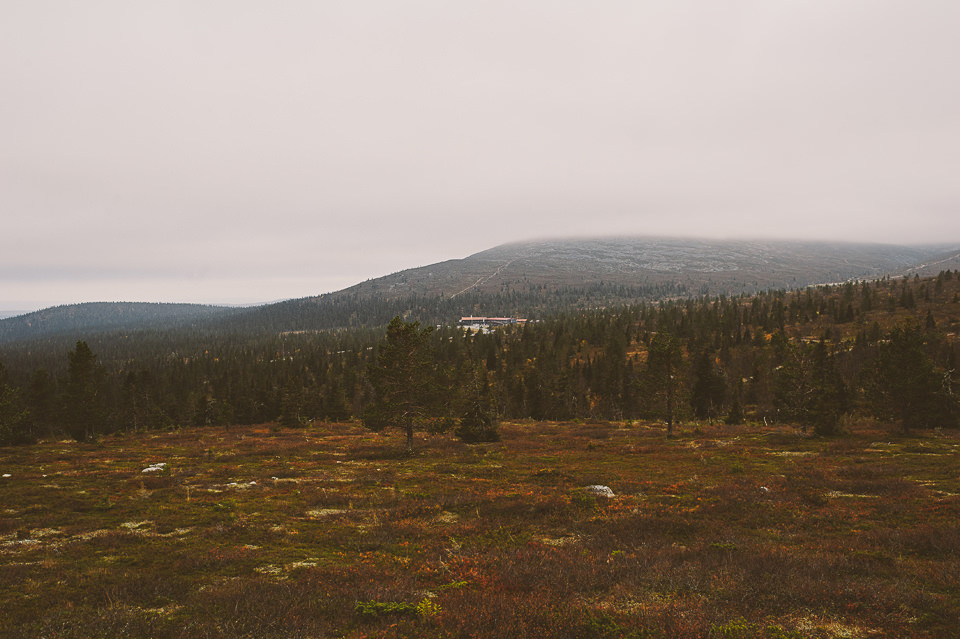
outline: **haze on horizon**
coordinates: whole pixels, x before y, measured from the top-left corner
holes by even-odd
[[[0,4],[0,174],[0,308],[23,310],[84,301],[264,302],[325,293],[399,270],[469,255],[499,244],[539,237],[638,235],[819,239],[907,244],[960,242],[960,90],[954,67],[960,56],[960,4],[942,1],[727,2],[611,3],[387,1],[258,3],[218,0],[133,3],[113,1],[14,0]]]

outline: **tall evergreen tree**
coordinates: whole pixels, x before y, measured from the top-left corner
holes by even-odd
[[[22,400],[20,390],[7,384],[6,377],[2,363],[0,366],[0,445],[31,443],[34,439],[30,426],[29,413]]]
[[[684,361],[682,348],[678,338],[662,331],[651,337],[646,364],[640,380],[641,391],[644,395],[644,402],[651,413],[667,422],[668,436],[672,436],[674,423],[677,416],[682,390],[683,371]]]
[[[693,383],[691,387],[690,400],[696,417],[700,419],[715,419],[722,410],[725,402],[726,388],[726,379],[716,364],[714,354],[707,349],[703,349],[697,358],[693,368]]]
[[[494,412],[492,398],[485,365],[479,364],[468,372],[461,394],[461,419],[454,433],[461,439],[468,442],[490,442],[499,440],[499,433],[497,427],[497,418]]]
[[[804,344],[790,340],[780,331],[774,337],[773,343],[775,355],[780,365],[775,368],[774,393],[778,418],[795,421],[805,428],[811,424],[810,411],[815,399],[816,389],[813,383],[813,357],[810,349]]]
[[[814,349],[812,372],[812,384],[813,392],[810,398],[810,404],[805,412],[816,433],[820,435],[834,435],[838,433],[841,418],[849,407],[847,388],[836,367],[835,358],[828,350],[825,340],[821,340]]]
[[[76,344],[75,349],[69,352],[68,377],[66,383],[62,407],[63,412],[62,419],[69,434],[76,440],[81,442],[90,440],[97,434],[103,432],[106,412],[103,402],[103,371],[97,361],[97,357],[91,350],[85,341],[80,340]]]
[[[870,397],[875,415],[898,421],[905,432],[917,427],[948,426],[957,426],[957,402],[946,387],[944,373],[938,373],[932,360],[924,349],[924,339],[922,333],[914,327],[904,326],[893,330],[887,343],[881,345],[870,390]]]
[[[26,392],[26,399],[30,414],[32,432],[39,437],[48,436],[54,432],[56,419],[56,394],[53,379],[46,369],[40,368],[34,373]]]
[[[408,453],[413,451],[414,431],[428,428],[429,423],[438,417],[440,407],[444,405],[445,394],[442,390],[431,342],[432,327],[421,328],[419,322],[407,323],[397,316],[387,325],[386,335],[377,350],[375,361],[368,367],[367,376],[372,388],[372,399],[364,408],[363,423],[372,430],[380,430],[387,427],[396,427],[405,432]]]

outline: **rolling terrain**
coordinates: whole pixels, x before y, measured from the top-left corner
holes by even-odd
[[[943,246],[927,247],[848,243],[647,238],[594,238],[590,239],[539,241],[506,244],[464,258],[408,270],[359,284],[347,290],[369,295],[397,295],[406,291],[456,296],[470,291],[489,293],[533,287],[559,288],[599,282],[628,286],[677,284],[694,293],[721,294],[753,293],[765,289],[792,288],[851,279],[871,279],[904,269],[926,260],[942,260],[957,253]]]
[[[140,329],[53,348],[55,339],[0,345],[0,472],[4,495],[0,526],[0,637],[325,637],[714,638],[954,637],[960,602],[960,402],[955,370],[960,352],[960,272],[949,270],[932,277],[898,277],[727,297],[701,296],[566,314],[496,331],[427,330],[432,363],[445,379],[405,453],[397,426],[368,419],[376,391],[372,366],[385,367],[383,329],[218,335],[214,330],[251,317],[248,329],[264,331],[290,321],[298,305],[335,302],[366,321],[391,309],[386,296],[326,296],[211,316],[186,333]],[[498,437],[478,442],[462,435],[465,421],[487,415]],[[470,289],[452,300],[538,299]],[[543,289],[543,296],[568,301],[574,288]],[[437,293],[397,298],[422,306]],[[947,258],[933,257],[909,268],[929,268]]]
[[[798,289],[809,285],[919,273],[928,275],[960,265],[958,248],[947,246],[907,246],[848,243],[647,238],[598,238],[509,243],[460,259],[450,260],[369,280],[337,292],[248,308],[234,308],[186,304],[92,303],[57,307],[0,320],[0,343],[131,330],[274,334],[286,331],[381,326],[398,314],[432,324],[452,323],[461,315],[511,315],[541,317],[575,309],[607,307],[646,301],[697,296],[750,294],[769,289]]]
[[[170,304],[127,302],[93,302],[88,303],[58,306],[0,320],[0,343],[74,333],[89,334],[117,330],[130,330],[152,328],[174,330],[201,324],[214,318],[237,312],[242,309],[196,304]]]

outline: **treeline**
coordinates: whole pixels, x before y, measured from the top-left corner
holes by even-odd
[[[26,352],[46,358],[79,336],[88,341],[104,341],[110,349],[117,340],[135,333],[138,340],[151,340],[150,333],[162,333],[167,341],[178,342],[202,339],[209,343],[226,339],[255,339],[259,336],[291,331],[353,329],[385,326],[394,316],[413,317],[428,325],[442,324],[462,315],[507,315],[533,317],[553,316],[576,308],[594,308],[637,303],[688,295],[683,284],[649,284],[629,286],[606,282],[594,282],[578,286],[555,287],[542,284],[504,284],[499,291],[482,293],[472,290],[450,296],[437,293],[412,293],[400,287],[385,294],[373,294],[358,287],[320,296],[303,298],[247,308],[235,308],[182,304],[118,303],[89,303],[54,307],[17,317],[0,320],[0,357],[5,361]],[[145,350],[138,345],[135,352],[139,355]]]
[[[0,343],[62,335],[81,331],[88,334],[118,330],[142,329],[163,326],[165,330],[187,332],[212,323],[218,318],[241,312],[245,309],[191,304],[104,302],[87,303],[57,306],[0,321]]]
[[[444,394],[439,424],[456,424],[465,406],[504,419],[659,419],[671,424],[681,420],[790,422],[828,434],[842,431],[851,416],[864,415],[891,421],[903,428],[957,427],[960,414],[955,376],[960,324],[960,275],[947,271],[934,278],[891,279],[736,297],[682,299],[555,315],[552,319],[486,332],[465,332],[451,325],[458,317],[448,317],[430,336],[429,353],[445,384],[435,392]],[[330,331],[303,328],[262,336],[249,327],[220,333],[141,333],[101,335],[69,344],[54,340],[6,347],[0,354],[0,437],[10,444],[66,434],[82,440],[113,432],[221,424],[279,422],[287,425],[362,417],[373,400],[370,374],[384,335],[383,329],[358,328]],[[432,326],[434,314],[406,316]]]
[[[425,325],[447,324],[465,315],[494,316],[542,317],[557,316],[575,308],[594,308],[686,296],[688,290],[681,284],[656,284],[637,286],[598,282],[576,287],[551,287],[541,284],[533,284],[522,287],[505,286],[495,294],[469,291],[452,296],[399,292],[388,295],[371,295],[359,289],[343,291],[327,295],[290,300],[235,313],[209,325],[210,330],[221,333],[256,335],[268,331],[326,330],[345,328],[384,327],[395,315],[415,319]]]

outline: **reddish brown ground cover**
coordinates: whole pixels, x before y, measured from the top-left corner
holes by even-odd
[[[954,637],[960,610],[960,432],[924,432],[908,438],[865,424],[839,440],[809,438],[790,428],[709,426],[681,428],[680,436],[667,440],[661,427],[649,424],[531,422],[504,425],[501,443],[469,446],[444,436],[418,440],[415,456],[405,456],[399,438],[369,433],[350,423],[291,430],[262,427],[199,430],[109,438],[95,445],[58,442],[0,449],[0,505],[0,637],[768,637]],[[591,495],[583,487],[604,484],[617,494],[611,499]],[[161,470],[144,473],[143,468],[163,462]]]

